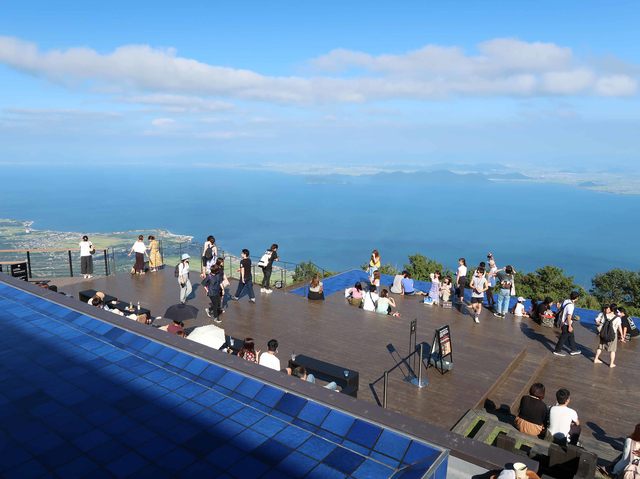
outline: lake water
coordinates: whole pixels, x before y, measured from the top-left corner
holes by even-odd
[[[640,227],[638,221],[640,197],[598,193],[561,185],[508,182],[481,184],[445,184],[379,183],[361,179],[345,185],[307,184],[302,177],[274,172],[188,167],[95,166],[35,167],[0,166],[0,217],[35,221],[33,228],[66,231],[101,232],[159,228],[191,236],[202,242],[212,233],[223,248],[237,255],[243,247],[259,257],[271,243],[279,243],[281,259],[293,262],[310,260],[326,269],[339,270],[354,268],[367,261],[372,250],[378,248],[384,261],[402,267],[409,254],[420,253],[455,269],[458,257],[466,257],[469,265],[483,261],[490,250],[501,267],[508,263],[527,272],[551,263],[574,275],[578,283],[588,287],[592,276],[616,267],[640,270],[640,252],[636,246]]]

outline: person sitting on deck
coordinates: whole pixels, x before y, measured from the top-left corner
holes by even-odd
[[[622,477],[626,477],[624,474],[628,466],[633,465],[634,461],[640,461],[640,424],[636,424],[634,432],[625,439],[623,452],[606,467],[598,466],[596,470],[606,477],[611,477],[615,478]]]
[[[571,398],[568,390],[563,388],[556,392],[557,405],[549,408],[549,421],[548,436],[551,436],[552,442],[562,445],[568,443],[574,445],[580,445],[578,441],[581,433],[581,428],[577,413],[576,411],[568,407]]]
[[[400,316],[400,313],[392,311],[392,307],[396,308],[396,304],[394,299],[389,297],[389,293],[385,288],[381,292],[377,301],[376,312],[388,315],[392,315],[398,317]]]
[[[415,295],[416,291],[414,287],[414,282],[411,278],[411,273],[404,271],[403,274],[403,278],[401,282],[402,288],[401,295]]]
[[[440,295],[443,303],[445,302],[449,302],[451,298],[452,286],[452,278],[449,276],[444,279],[444,281],[440,286]]]
[[[381,282],[380,272],[379,271],[375,271],[373,274],[373,279],[371,280],[371,284],[376,286],[379,290]]]
[[[402,281],[405,276],[405,275],[409,273],[407,271],[403,271],[402,273],[395,275],[393,283],[391,287],[391,293],[398,294],[402,294]]]
[[[292,371],[287,367],[287,372],[292,375],[311,383],[315,384],[316,380],[313,374],[307,374],[305,366],[298,366]],[[324,386],[324,387],[335,391],[337,388],[337,383],[333,381]]]
[[[238,352],[237,356],[246,359],[244,360],[255,362],[253,363],[258,363],[259,355],[260,357],[261,350],[255,351],[255,339],[248,337],[244,339],[242,349]]]
[[[278,341],[275,339],[273,339],[268,342],[268,350],[266,354],[262,354],[259,360],[259,364],[271,369],[279,371],[281,370],[281,366],[280,361],[276,355],[278,351]]]
[[[348,297],[347,297],[349,304],[353,306],[360,307],[363,299],[363,292],[361,283],[357,282],[353,287],[348,290]]]
[[[378,294],[376,293],[377,289],[376,286],[372,285],[369,291],[364,294],[363,299],[363,304],[362,308],[366,311],[374,312],[377,306],[377,302],[379,298]]]
[[[96,292],[96,294],[86,302],[88,303],[86,304],[93,305],[92,301],[93,301],[94,298],[98,298],[101,300],[99,301],[104,301],[105,295],[103,292]]]
[[[531,386],[528,396],[523,396],[521,400],[518,415],[515,420],[514,424],[517,430],[525,434],[535,436],[539,436],[545,428],[548,421],[549,411],[543,400],[545,396],[545,386],[540,383],[536,383]]]
[[[513,311],[512,311],[515,316],[523,316],[527,318],[528,314],[525,310],[524,303],[525,299],[522,297],[517,297],[517,302],[514,306]]]
[[[171,324],[158,328],[161,330],[169,332],[171,334],[176,334],[179,332],[184,332],[184,325],[185,324],[178,320],[173,319],[173,324]]]
[[[308,298],[310,300],[324,300],[323,285],[319,278],[319,274],[314,274],[311,281],[309,285],[309,289]]]

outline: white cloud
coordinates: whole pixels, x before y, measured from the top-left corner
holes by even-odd
[[[79,117],[110,118],[119,118],[123,116],[122,114],[115,112],[88,110],[72,109],[52,108],[32,109],[26,108],[6,108],[3,110],[7,113],[28,116],[46,116],[69,117]]]
[[[213,118],[202,118],[198,121],[205,123],[216,123],[227,122],[231,121],[231,118],[225,117],[215,117]]]
[[[328,121],[333,121],[331,122],[337,121],[337,120],[336,116],[332,115],[327,115],[326,117],[325,115],[325,120]]]
[[[169,118],[158,118],[160,119],[155,119],[151,121],[151,124],[159,129],[171,129],[178,125],[177,124],[176,120]]]
[[[279,122],[279,119],[270,118],[262,117],[254,117],[249,120],[252,123],[274,123]]]
[[[0,37],[0,62],[10,67],[63,84],[83,85],[106,92],[123,92],[116,101],[161,106],[173,113],[211,113],[233,109],[233,104],[199,97],[222,97],[306,106],[327,103],[361,103],[390,99],[442,100],[454,96],[569,96],[576,95],[627,96],[636,94],[638,68],[627,64],[629,73],[622,74],[624,61],[590,63],[575,56],[571,48],[559,46],[552,43],[526,42],[515,39],[494,39],[478,44],[479,55],[468,55],[459,47],[428,45],[418,50],[398,55],[386,54],[375,56],[366,53],[339,49],[309,61],[319,74],[310,78],[265,76],[252,71],[212,65],[178,56],[175,49],[159,49],[144,45],[126,45],[104,55],[85,47],[41,52],[36,44],[12,37]],[[366,70],[350,76],[332,77],[331,73],[348,71],[352,68]],[[603,70],[605,64],[615,64],[616,73]],[[152,94],[136,96],[140,91]]]
[[[194,136],[201,138],[224,139],[229,139],[250,137],[269,138],[274,136],[270,134],[260,134],[248,132],[219,131],[214,132],[199,133]]]

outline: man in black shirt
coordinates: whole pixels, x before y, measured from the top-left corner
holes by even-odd
[[[249,257],[250,253],[248,249],[242,249],[242,259],[240,263],[240,268],[235,272],[240,272],[240,279],[237,290],[235,295],[230,296],[231,300],[237,301],[242,292],[245,287],[247,288],[250,302],[255,303],[255,297],[252,280],[251,261]]]
[[[535,320],[536,322],[541,323],[541,316],[551,309],[553,303],[553,299],[550,297],[546,297],[544,301],[537,304],[535,308],[532,312],[531,318]]]
[[[624,307],[620,307],[618,310],[621,314],[620,316],[621,320],[622,334],[619,340],[623,342],[628,342],[632,338],[640,335],[640,331],[631,317],[627,315],[626,311]]]

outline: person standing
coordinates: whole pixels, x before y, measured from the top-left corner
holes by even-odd
[[[487,280],[489,288],[487,291],[487,296],[488,308],[493,309],[496,304],[493,294],[493,289],[496,285],[496,281],[495,274],[497,273],[497,269],[495,261],[492,254],[488,253],[489,267],[490,268]]]
[[[162,266],[162,258],[159,249],[159,242],[151,234],[148,238],[149,242],[149,246],[148,246],[150,250],[149,255],[149,264],[151,272],[157,272],[159,267]]]
[[[269,255],[265,266],[258,265],[263,269],[263,279],[261,285],[261,293],[271,293],[273,292],[270,286],[270,280],[272,272],[273,266],[273,261],[279,261],[279,257],[277,253],[278,248],[278,244],[272,244],[271,248],[265,252],[265,256]]]
[[[139,235],[138,240],[134,243],[128,256],[135,252],[135,256],[136,260],[134,265],[132,269],[132,274],[144,274],[144,256],[148,256],[146,249],[147,249],[143,241],[143,235]]]
[[[622,337],[621,319],[617,314],[618,310],[616,304],[609,306],[605,306],[602,313],[595,319],[599,336],[599,342],[594,360],[595,365],[603,363],[599,358],[603,351],[610,351],[610,368],[616,367],[615,362],[618,338]],[[611,334],[612,338],[602,337],[607,331]]]
[[[201,277],[204,279],[206,275],[210,272],[212,266],[216,264],[218,254],[217,247],[215,244],[215,238],[211,235],[209,235],[203,247],[202,266],[202,270]]]
[[[494,273],[498,280],[499,284],[499,292],[497,306],[497,311],[494,315],[497,317],[505,318],[508,311],[511,294],[515,281],[514,269],[510,264],[504,268],[504,272],[502,269],[498,270]]]
[[[220,266],[215,264],[211,267],[210,272],[202,283],[206,291],[211,303],[211,307],[204,309],[208,317],[213,317],[214,322],[218,323],[221,322],[220,317],[222,310],[221,306],[222,302],[222,296],[224,295],[224,291],[221,286],[223,275]]]
[[[474,312],[474,322],[479,324],[479,316],[481,312],[484,299],[484,293],[488,288],[487,281],[484,275],[485,271],[483,267],[478,267],[471,282],[471,307]]]
[[[189,263],[190,256],[185,252],[182,256],[181,262],[178,266],[178,277],[180,288],[180,302],[183,304],[187,304],[187,297],[191,294],[192,290],[192,286],[190,281],[189,274],[190,270]]]
[[[379,253],[378,250],[374,250],[371,255],[368,272],[371,282],[373,279],[373,275],[375,271],[378,271],[381,266],[381,258]]]
[[[629,342],[630,339],[639,335],[640,335],[640,331],[635,324],[634,320],[626,313],[626,309],[623,307],[619,307],[618,310],[620,314],[622,333],[621,337],[618,339],[622,342]]]
[[[467,267],[465,258],[459,258],[459,266],[457,271],[456,284],[458,296],[457,304],[462,304],[464,300],[464,296],[466,284]]]
[[[565,357],[567,353],[561,352],[568,338],[570,350],[570,355],[578,355],[582,352],[576,349],[574,331],[572,318],[575,306],[575,302],[579,299],[579,293],[575,291],[570,294],[570,299],[564,301],[560,307],[558,314],[558,320],[561,324],[561,334],[555,348],[553,355]]]
[[[81,261],[81,272],[86,280],[87,279],[91,278],[93,273],[93,259],[92,254],[96,252],[92,242],[89,241],[88,236],[84,235],[80,244],[79,242]]]
[[[240,279],[237,290],[235,295],[231,295],[230,298],[235,301],[238,301],[240,296],[245,288],[247,289],[250,303],[256,303],[252,280],[252,275],[250,253],[248,249],[242,249],[242,259],[240,263],[240,268],[235,272],[240,272]]]
[[[439,304],[440,295],[441,275],[441,271],[437,271],[434,273],[430,273],[431,287],[429,291],[429,296],[432,300],[435,305]]]

